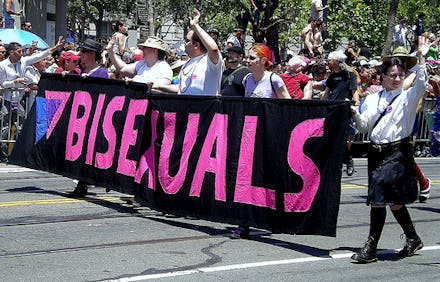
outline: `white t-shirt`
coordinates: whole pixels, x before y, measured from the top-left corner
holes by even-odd
[[[135,63],[136,64],[135,68],[137,74],[133,77],[133,81],[138,82],[144,83],[153,82],[159,79],[167,79],[171,82],[173,74],[171,67],[165,61],[159,60],[152,66],[148,67],[145,61],[142,60]]]
[[[178,94],[195,95],[218,95],[220,92],[220,85],[222,74],[222,57],[219,51],[219,58],[217,64],[214,64],[209,58],[207,54],[204,54],[190,59],[182,68],[179,75],[179,89]]]
[[[243,82],[245,89],[245,97],[258,98],[277,98],[276,92],[280,88],[285,84],[281,77],[274,73],[267,71],[265,71],[263,78],[259,81],[255,81],[252,73],[250,73],[244,77]]]

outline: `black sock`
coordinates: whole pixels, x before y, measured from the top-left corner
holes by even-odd
[[[416,236],[416,232],[412,222],[411,218],[407,209],[405,205],[403,205],[401,209],[396,210],[392,210],[392,212],[398,223],[399,223],[403,230],[405,234],[408,238],[412,238]]]
[[[369,236],[373,237],[374,238],[374,242],[376,246],[379,240],[385,223],[386,217],[386,209],[385,207],[382,207],[378,208],[371,208],[370,213],[370,229]]]

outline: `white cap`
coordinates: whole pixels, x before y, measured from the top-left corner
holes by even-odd
[[[328,60],[337,60],[342,62],[346,60],[347,58],[347,57],[342,50],[336,50],[338,51],[334,51],[328,54]]]
[[[369,63],[365,60],[361,60],[359,63],[360,66],[369,65]]]
[[[305,61],[304,61],[298,56],[293,56],[288,62],[288,66],[293,69],[296,70],[300,68],[301,67],[305,67],[307,65]]]
[[[382,65],[382,61],[379,61],[375,59],[371,60],[369,62],[370,67],[374,67]]]

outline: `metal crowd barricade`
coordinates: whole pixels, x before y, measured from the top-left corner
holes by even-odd
[[[32,90],[20,88],[16,88],[12,89],[0,89],[1,104],[0,115],[0,161],[6,160],[11,154],[15,141],[30,110],[35,99],[37,92],[36,90]],[[6,99],[4,97],[7,91],[11,96]]]
[[[435,112],[436,99],[432,98],[425,98],[423,105],[421,109],[418,114],[418,133],[417,137],[416,142],[422,142],[429,143],[430,141],[432,126],[429,121],[430,112],[434,109]],[[358,144],[366,144],[370,142],[368,134],[357,133],[355,139],[353,143]]]

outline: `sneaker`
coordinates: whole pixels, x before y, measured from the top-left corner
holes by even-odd
[[[420,191],[419,198],[419,202],[423,203],[427,201],[426,200],[430,197],[431,179],[429,178],[427,178],[428,182],[428,186],[427,189],[421,190]]]
[[[231,239],[248,239],[249,237],[249,227],[241,226],[239,226],[239,227],[233,230],[230,236]]]
[[[415,253],[417,251],[423,248],[423,244],[419,236],[417,235],[416,234],[414,238],[406,238],[406,242],[404,248],[401,250],[400,250],[398,254],[401,258],[413,256]]]
[[[359,263],[368,263],[375,262],[377,261],[377,257],[376,252],[377,252],[377,248],[374,242],[374,237],[370,236],[361,249],[356,253],[351,256],[351,258]]]
[[[346,170],[347,176],[352,176],[354,173],[354,163],[352,158],[351,157],[349,161],[346,165]]]

